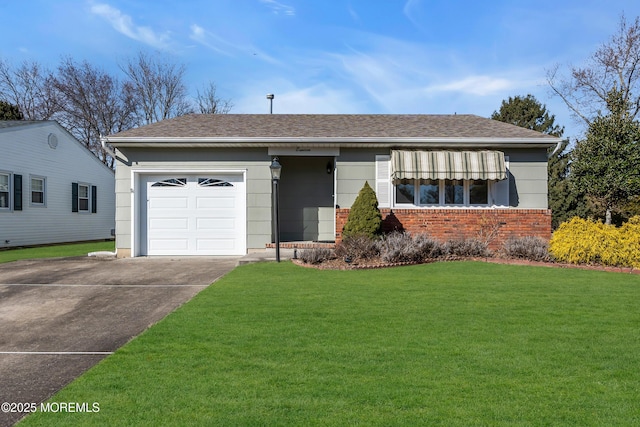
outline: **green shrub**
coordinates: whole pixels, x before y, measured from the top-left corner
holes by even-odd
[[[554,233],[549,246],[550,251],[554,258],[559,261],[577,264],[600,264],[610,266],[622,266],[640,268],[640,217],[635,216],[622,226],[606,225],[598,221],[583,219],[576,217],[567,222],[561,224]]]
[[[363,235],[372,238],[379,234],[382,220],[381,214],[378,208],[378,202],[374,191],[366,181],[350,209],[347,221],[343,229],[342,234],[343,238],[359,235]]]

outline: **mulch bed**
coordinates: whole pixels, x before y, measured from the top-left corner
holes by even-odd
[[[365,260],[359,260],[348,263],[341,259],[332,259],[316,264],[308,264],[299,259],[293,259],[292,262],[303,267],[314,268],[324,270],[345,270],[374,269],[439,262],[466,260],[480,261],[484,262],[500,264],[518,265],[539,266],[557,268],[566,268],[601,271],[626,273],[631,274],[640,274],[640,269],[636,269],[629,267],[613,267],[597,265],[569,264],[565,263],[534,261],[519,259],[511,259],[494,257],[482,258],[449,257],[445,258],[435,259],[424,262],[387,263],[378,258],[374,258]]]

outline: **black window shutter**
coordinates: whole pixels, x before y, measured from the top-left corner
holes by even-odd
[[[78,183],[72,183],[72,208],[72,212],[78,212]]]
[[[97,213],[97,187],[95,186],[91,186],[91,199],[92,197],[91,211],[93,213]]]
[[[13,194],[13,211],[22,211],[23,207],[22,200],[22,175],[13,174],[13,185],[14,189]]]

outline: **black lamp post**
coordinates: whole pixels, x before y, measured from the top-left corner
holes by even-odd
[[[273,189],[272,194],[273,192],[273,217],[274,231],[276,250],[276,261],[280,263],[280,238],[279,215],[279,201],[278,186],[280,178],[282,166],[278,161],[278,157],[274,157],[270,166]]]

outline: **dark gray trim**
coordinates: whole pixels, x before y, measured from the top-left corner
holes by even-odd
[[[79,187],[78,183],[72,183],[72,206],[71,211],[74,212],[79,212],[78,205],[79,204],[78,199]]]
[[[13,211],[23,211],[23,200],[22,196],[23,192],[22,187],[23,189],[23,184],[22,175],[14,174],[13,177]]]

